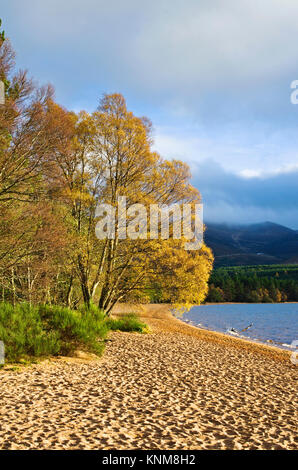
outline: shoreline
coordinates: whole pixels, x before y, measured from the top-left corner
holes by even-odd
[[[291,354],[291,353],[296,350],[289,345],[286,345],[286,343],[276,342],[272,340],[263,341],[259,339],[253,339],[249,337],[245,337],[244,335],[240,336],[236,333],[235,335],[223,331],[213,330],[209,328],[202,325],[201,326],[194,324],[192,320],[181,320],[190,326],[193,326],[200,329],[211,332],[216,333],[224,334],[226,336],[231,337],[235,339],[241,339],[263,346],[268,346],[273,348],[277,348],[278,350],[287,351]],[[206,306],[229,305],[252,305],[252,304],[240,303],[211,303],[208,304],[203,304],[202,306],[208,305]],[[298,302],[287,302],[287,304],[298,304]],[[279,305],[279,303],[276,303],[272,305]],[[263,304],[254,304],[255,305],[265,305]],[[195,306],[200,307],[201,306]]]
[[[263,342],[260,340],[256,339],[252,339],[249,337],[240,336],[236,334],[234,335],[227,332],[223,332],[215,330],[210,329],[206,327],[200,326],[190,323],[191,321],[186,320],[182,320],[182,321],[190,326],[192,326],[201,330],[206,331],[213,333],[218,333],[228,337],[231,338],[247,341],[254,344],[271,348],[276,349],[279,351],[285,351],[291,354],[296,350],[289,347],[291,346],[284,346],[280,345],[272,340],[266,341],[268,342]]]
[[[148,323],[153,329],[171,332],[181,332],[187,335],[196,337],[204,341],[219,344],[238,349],[242,349],[249,352],[256,353],[272,358],[279,361],[291,363],[290,358],[293,351],[285,349],[272,345],[254,341],[249,339],[241,338],[212,330],[201,328],[199,326],[191,325],[172,314],[171,309],[171,305],[167,304],[148,304],[140,305],[120,304],[113,309],[114,315],[135,311],[143,321]]]

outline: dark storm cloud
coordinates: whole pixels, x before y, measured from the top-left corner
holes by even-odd
[[[227,172],[214,161],[206,161],[199,166],[194,177],[194,183],[200,190],[203,197],[205,208],[205,219],[208,220],[221,222],[246,223],[262,222],[268,220],[278,223],[284,224],[294,229],[298,229],[298,168],[290,171],[259,177],[246,178],[232,174]]]

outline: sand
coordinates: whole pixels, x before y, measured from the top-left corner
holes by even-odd
[[[153,334],[111,333],[104,356],[99,360],[75,359],[57,359],[18,370],[1,370],[0,375],[0,449],[285,449],[297,449],[297,367],[290,362],[288,353],[191,327],[175,319],[170,315],[166,306],[150,306],[142,311],[142,316],[151,328]]]

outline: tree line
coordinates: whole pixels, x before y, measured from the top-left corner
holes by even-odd
[[[214,270],[209,281],[209,291],[205,302],[244,302],[251,303],[298,302],[298,266],[257,266],[255,267],[249,267],[219,268]]]
[[[76,308],[82,303],[87,306],[96,303],[100,309],[109,312],[117,301],[144,302],[150,300],[150,287],[158,282],[161,299],[184,305],[202,303],[207,293],[209,276],[212,269],[213,257],[210,249],[204,246],[198,251],[188,251],[184,249],[185,240],[122,239],[116,219],[115,238],[99,240],[94,233],[97,221],[96,208],[99,203],[108,203],[115,207],[119,196],[126,196],[128,206],[139,202],[147,207],[151,204],[198,203],[201,199],[199,191],[191,185],[189,167],[179,160],[167,161],[152,149],[152,124],[147,118],[135,116],[127,107],[124,97],[116,93],[103,96],[98,107],[93,113],[69,111],[55,102],[53,86],[37,86],[25,71],[16,71],[15,55],[9,40],[1,30],[0,39],[0,76],[5,88],[5,104],[0,106],[0,295],[2,301],[56,304]]]

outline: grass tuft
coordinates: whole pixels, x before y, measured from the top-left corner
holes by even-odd
[[[128,314],[125,314],[118,318],[111,317],[107,319],[108,328],[114,331],[133,332],[146,333],[148,332],[148,328],[146,324],[140,321],[136,314],[132,313]]]

